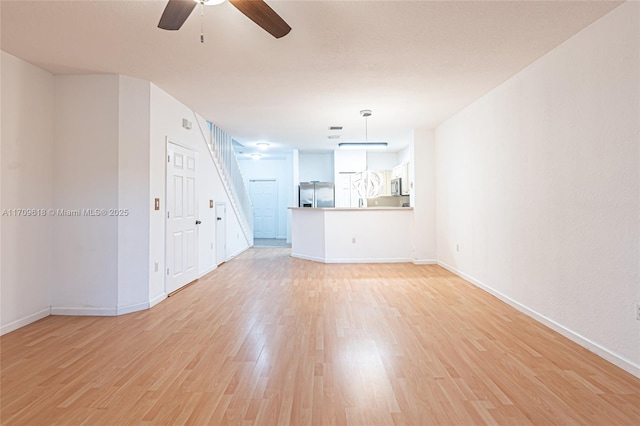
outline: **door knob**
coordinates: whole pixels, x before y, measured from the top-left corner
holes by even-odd
[[[201,221],[200,220],[196,220],[195,224],[198,225],[202,224],[201,223]]]
[[[217,217],[217,221],[221,221],[223,219],[221,217]]]

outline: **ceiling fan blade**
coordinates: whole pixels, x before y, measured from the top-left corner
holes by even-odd
[[[178,30],[183,24],[189,16],[197,3],[192,0],[169,0],[161,17],[159,22],[158,27],[165,30]]]
[[[291,28],[281,17],[262,0],[229,0],[238,10],[258,25],[276,38],[280,38],[286,35],[290,32]]]

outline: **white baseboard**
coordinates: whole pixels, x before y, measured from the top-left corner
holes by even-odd
[[[409,258],[328,258],[322,258],[295,253],[291,253],[291,257],[323,263],[332,264],[362,263],[410,263],[412,260]]]
[[[301,259],[306,260],[313,261],[317,262],[324,263],[324,258],[316,258],[318,257],[304,255],[292,252],[290,255],[292,257]]]
[[[38,312],[31,314],[2,326],[0,329],[0,336],[11,332],[17,329],[25,326],[48,316],[51,315],[51,310],[49,307]]]
[[[633,375],[640,378],[640,366],[632,361],[620,355],[615,353],[583,336],[571,330],[549,318],[531,309],[474,278],[439,260],[437,264],[466,280],[503,301],[524,314],[534,319],[590,351],[613,364]]]
[[[50,307],[35,313],[11,322],[0,327],[0,335],[6,334],[46,317],[50,315],[81,316],[118,316],[151,308],[163,300],[167,298],[166,294],[162,293],[148,302],[128,305],[115,308],[95,308],[73,307]]]
[[[216,269],[217,269],[217,265],[214,265],[210,267],[199,273],[199,278],[201,278],[208,274]]]
[[[438,263],[436,259],[413,259],[412,262],[413,264],[418,265],[433,265]]]
[[[117,310],[116,315],[122,315],[126,314],[143,310],[149,309],[150,305],[148,301],[143,303],[134,304],[123,306],[118,306],[116,312]]]
[[[122,306],[119,306],[115,308],[97,308],[75,307],[51,307],[51,315],[85,316],[117,316],[149,309],[157,304],[166,298],[166,294],[162,293],[148,302],[145,302]]]
[[[149,308],[151,308],[153,307],[167,298],[167,294],[163,292],[150,300],[149,303]]]
[[[117,316],[117,308],[106,308],[84,307],[55,307],[51,306],[51,315],[79,316]]]
[[[410,263],[412,259],[408,258],[332,258],[328,259],[324,259],[324,263],[338,264],[349,263]]]
[[[250,246],[247,246],[230,255],[229,254],[225,260],[225,262],[231,261],[230,260],[244,252],[250,248]]]

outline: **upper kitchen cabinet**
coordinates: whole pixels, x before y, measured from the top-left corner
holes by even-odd
[[[391,182],[392,171],[390,170],[379,170],[378,173],[380,174],[382,182],[382,188],[381,192],[379,196],[391,196],[391,187],[390,180]]]
[[[409,163],[407,162],[394,167],[391,173],[393,178],[401,178],[401,195],[410,195],[409,167]]]

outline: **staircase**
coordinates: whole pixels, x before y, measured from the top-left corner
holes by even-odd
[[[232,138],[224,131],[210,122],[207,122],[208,130],[210,134],[206,140],[213,160],[217,168],[232,207],[238,219],[245,238],[249,246],[253,246],[253,209],[251,201],[240,170],[233,146]]]

